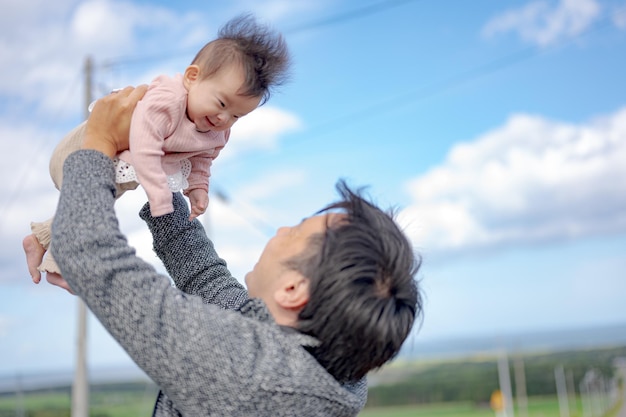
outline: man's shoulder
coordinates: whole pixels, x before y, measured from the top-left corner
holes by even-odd
[[[333,411],[330,415],[352,415],[350,410],[358,412],[365,404],[367,392],[366,379],[350,384],[339,383],[309,352],[308,348],[320,343],[314,338],[304,334],[293,328],[277,325],[270,317],[267,321],[264,315],[258,316],[258,311],[253,314],[245,313],[244,317],[255,322],[255,336],[241,335],[247,340],[242,343],[259,344],[254,346],[249,346],[251,354],[249,358],[242,358],[243,371],[247,380],[254,385],[254,391],[260,396],[255,400],[270,407],[280,404],[286,409],[292,410],[307,404],[313,409]],[[251,301],[245,309],[255,306],[255,302]],[[256,308],[263,307],[257,304]]]

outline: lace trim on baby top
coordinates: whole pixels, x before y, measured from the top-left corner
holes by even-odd
[[[177,192],[185,189],[189,187],[187,179],[189,177],[191,170],[191,163],[188,159],[180,160],[180,170],[174,174],[166,176],[169,189],[173,192]],[[114,159],[115,167],[115,179],[116,183],[122,183],[135,182],[139,183],[133,166],[117,158]]]

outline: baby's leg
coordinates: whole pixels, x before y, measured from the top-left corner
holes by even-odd
[[[49,249],[51,238],[51,228],[52,219],[39,223],[34,222],[30,224],[33,234],[26,237],[23,242],[23,246],[27,259],[27,263],[29,271],[35,283],[40,282],[41,276],[41,272],[48,272],[60,274],[60,270],[51,254]],[[67,134],[60,142],[54,150],[50,163],[50,175],[57,189],[61,190],[62,180],[63,164],[68,155],[80,148],[82,143],[85,130],[86,122],[83,122]],[[117,191],[116,198],[119,198],[125,191],[137,188],[138,183],[132,181],[131,183],[117,184]]]
[[[48,247],[48,251],[46,253],[42,263],[39,265],[38,270],[41,272],[51,272],[55,273],[60,274],[60,270],[49,249]]]
[[[83,140],[86,124],[86,122],[83,122],[67,134],[59,143],[53,152],[49,165],[50,175],[57,189],[61,190],[63,167],[63,165],[68,155],[81,148]]]
[[[35,238],[46,253],[42,263],[40,257],[39,259],[40,265],[36,268],[41,272],[49,272],[60,273],[60,270],[50,252],[51,236],[51,226],[53,219],[51,218],[43,222],[31,222],[31,230]],[[29,265],[29,272],[30,270],[30,263]],[[28,259],[28,252],[27,257]]]
[[[51,272],[60,273],[59,269],[48,250],[51,238],[51,228],[52,218],[44,222],[35,222],[31,223],[32,234],[23,239],[23,248],[27,259],[27,263],[30,275],[35,283],[39,283],[41,279],[41,272]],[[61,189],[62,179],[62,172],[63,164],[68,155],[74,151],[80,149],[82,142],[86,123],[84,122],[67,134],[59,143],[54,151],[50,161],[50,175],[57,189]]]
[[[46,251],[37,239],[35,235],[32,234],[25,237],[23,241],[23,247],[26,257],[28,269],[34,283],[39,283],[41,279],[41,272],[37,269],[40,264]]]

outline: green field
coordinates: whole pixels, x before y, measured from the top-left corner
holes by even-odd
[[[89,400],[91,417],[132,417],[151,416],[157,392],[153,384],[137,383],[102,385],[92,387]],[[22,409],[24,417],[70,417],[71,397],[69,388],[37,392],[31,392],[18,396],[16,394],[0,396],[0,417],[14,417],[20,415],[17,411]]]
[[[422,416],[427,417],[494,417],[496,413],[486,404],[479,405],[465,401],[464,403],[447,403],[417,406],[397,407],[384,407],[367,409],[360,413],[358,417],[418,417]],[[558,402],[556,398],[548,397],[529,398],[528,411],[527,417],[560,417]],[[578,414],[571,412],[571,417],[581,416],[580,411]],[[517,410],[516,415],[522,415]]]
[[[439,404],[416,406],[367,408],[359,414],[359,417],[495,417],[495,413],[487,405],[480,406],[470,403],[446,403]],[[533,397],[528,400],[527,414],[521,413],[520,410],[515,410],[515,416],[538,417],[561,417],[558,401],[556,397]],[[570,417],[583,417],[582,406],[579,400],[574,408],[570,409]],[[623,403],[618,402],[612,409],[608,410],[604,417],[615,417]]]
[[[494,412],[487,407],[477,407],[471,404],[464,403],[443,404],[416,406],[390,407],[371,408],[365,410],[359,414],[359,417],[417,417],[421,416],[436,417],[494,417]]]
[[[397,362],[371,375],[368,402],[358,417],[495,417],[496,413],[489,406],[490,397],[498,387],[498,374],[496,362],[490,355],[453,360],[431,361]],[[625,390],[624,381],[615,373],[614,362],[616,358],[626,358],[626,346],[601,349],[527,354],[523,358],[523,363],[525,386],[528,397],[527,413],[517,409],[516,417],[561,417],[555,383],[555,366],[561,366],[570,376],[572,388],[579,387],[579,382],[592,370],[604,380],[616,382],[618,390]],[[156,386],[146,381],[97,385],[90,386],[90,417],[138,417],[151,415],[157,393]],[[71,389],[67,386],[58,388],[18,393],[12,392],[0,393],[0,417],[70,417]],[[576,401],[569,404],[570,417],[583,417],[583,409],[579,389],[567,390],[576,393]],[[619,400],[603,417],[614,417],[622,405]],[[606,397],[596,397],[607,408],[610,402]],[[514,383],[512,392],[516,392]]]
[[[90,400],[90,416],[95,417],[133,417],[150,416],[156,394],[150,386],[145,389],[118,390],[111,388],[104,391],[92,393]],[[367,408],[358,417],[494,417],[495,413],[485,404],[477,404],[466,402],[412,406]],[[25,417],[56,417],[69,416],[71,403],[69,392],[43,392],[26,394],[19,399],[14,396],[8,396],[0,397],[0,417],[13,417],[17,415],[16,410],[21,402]],[[552,397],[529,398],[528,412],[527,417],[560,417],[557,398]],[[582,410],[579,402],[576,410],[571,410],[570,417],[582,417]],[[615,415],[615,410],[607,413],[607,417]],[[517,411],[516,416],[523,415]]]
[[[151,415],[155,395],[146,395],[137,390],[130,392],[112,390],[105,393],[92,393],[90,400],[90,414],[94,417],[134,417]],[[445,403],[441,404],[414,406],[369,408],[360,413],[358,417],[402,417],[417,416],[440,417],[494,417],[494,412],[486,405],[479,406],[469,403]],[[24,406],[25,415],[31,417],[53,417],[68,416],[71,404],[70,393],[34,393],[24,395],[22,402]],[[531,399],[529,406],[529,417],[559,417],[558,405],[556,398],[540,399]],[[2,397],[0,401],[0,417],[15,417],[18,400],[14,397]]]

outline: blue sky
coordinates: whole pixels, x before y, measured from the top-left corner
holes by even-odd
[[[432,0],[378,1],[240,0],[213,9],[206,2],[88,1],[1,0],[0,31],[0,139],[5,150],[0,170],[0,375],[66,369],[73,365],[77,299],[47,284],[33,285],[26,271],[21,245],[31,222],[52,216],[58,195],[48,175],[48,160],[57,141],[84,117],[84,60],[93,57],[95,98],[117,87],[149,82],[156,74],[182,72],[197,51],[229,18],[247,10],[284,33],[295,60],[291,80],[262,107],[235,124],[230,142],[214,165],[210,208],[203,220],[235,276],[242,278],[254,264],[264,244],[278,226],[296,223],[335,198],[334,183],[341,177],[354,186],[368,186],[367,193],[382,206],[393,207],[424,262],[418,277],[425,294],[425,321],[414,342],[470,336],[490,337],[513,332],[625,323],[626,265],[626,4],[625,0],[474,1],[470,4]],[[152,253],[147,228],[136,216],[146,197],[140,190],[125,194],[116,207],[123,229],[138,254],[164,271]],[[89,362],[92,367],[126,366],[131,361],[91,316],[89,323]]]

